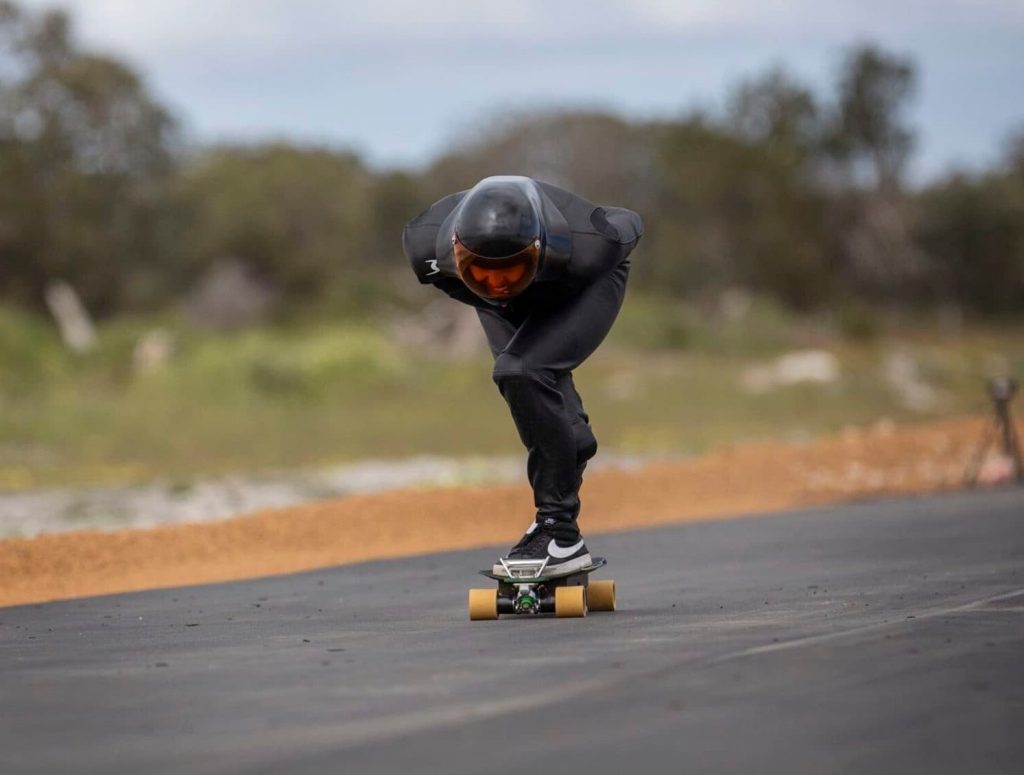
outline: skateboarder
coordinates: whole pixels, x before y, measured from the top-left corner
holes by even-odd
[[[577,524],[580,508],[579,491],[587,461],[596,454],[597,443],[571,374],[603,342],[621,307],[630,266],[629,256],[643,234],[642,220],[635,212],[615,207],[600,207],[558,187],[523,176],[487,177],[471,189],[444,197],[407,224],[403,233],[403,249],[421,283],[430,283],[458,301],[475,307],[494,358],[493,379],[508,406],[520,437],[528,452],[527,469],[537,511],[534,522],[506,557],[510,559],[548,559],[548,571],[568,573],[592,563]],[[499,561],[493,572],[505,573]]]

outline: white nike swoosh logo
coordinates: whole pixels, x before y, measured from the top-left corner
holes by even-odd
[[[559,547],[553,538],[549,543],[547,549],[549,555],[558,558],[566,558],[571,556],[581,549],[584,545],[584,541],[582,539],[576,544],[570,547],[566,548]]]

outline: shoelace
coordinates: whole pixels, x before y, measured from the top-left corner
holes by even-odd
[[[549,537],[545,534],[543,530],[539,529],[526,536],[514,547],[510,554],[530,553],[540,545],[546,546]]]

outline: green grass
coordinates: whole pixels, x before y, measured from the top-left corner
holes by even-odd
[[[169,317],[120,321],[101,327],[98,350],[82,358],[67,354],[47,322],[0,308],[0,489],[143,482],[158,479],[180,482],[228,473],[316,466],[374,457],[396,458],[419,454],[467,455],[516,453],[522,450],[506,407],[490,379],[489,356],[450,363],[399,347],[369,323],[329,323],[216,336],[190,330]],[[674,310],[659,302],[629,301],[609,343],[577,372],[576,380],[603,448],[629,452],[696,453],[741,439],[812,436],[885,417],[901,421],[988,410],[982,381],[999,362],[1024,375],[1024,338],[1021,327],[976,328],[957,338],[942,337],[922,325],[909,334],[845,340],[765,305],[755,305],[744,322],[711,324],[689,309]],[[843,367],[840,381],[829,385],[798,385],[751,397],[737,386],[743,370],[785,351],[804,346],[824,347],[837,355]],[[880,376],[886,355],[897,347],[912,353],[928,383],[943,394],[943,403],[924,414],[909,411]],[[131,354],[139,335],[159,325],[172,332],[178,345],[166,368],[151,374],[134,374]]]

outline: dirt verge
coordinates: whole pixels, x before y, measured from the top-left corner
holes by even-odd
[[[402,490],[266,511],[213,523],[168,526],[114,533],[82,532],[0,541],[0,606],[119,592],[230,580],[293,572],[346,563],[513,542],[531,520],[530,489],[518,486]],[[868,429],[849,429],[838,436],[800,444],[773,442],[742,444],[690,461],[651,465],[637,471],[603,470],[585,477],[581,524],[586,535],[654,525],[766,512],[877,494],[925,492],[962,486],[964,469],[981,435],[982,420],[960,419],[900,428],[884,421]]]

